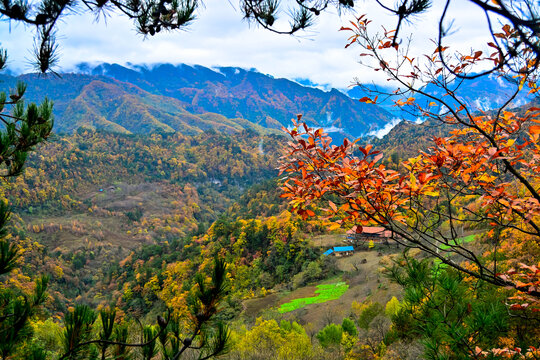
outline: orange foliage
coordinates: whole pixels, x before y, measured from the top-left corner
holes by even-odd
[[[332,227],[347,226],[359,233],[365,225],[376,224],[394,232],[397,241],[419,248],[467,274],[494,284],[521,289],[520,283],[510,277],[500,276],[500,246],[505,245],[499,235],[504,228],[513,230],[537,248],[540,243],[540,190],[540,126],[540,108],[530,106],[525,110],[510,111],[506,109],[509,102],[496,111],[486,112],[474,109],[462,101],[450,84],[484,61],[499,64],[499,51],[485,55],[480,51],[455,56],[447,55],[447,47],[438,47],[433,53],[422,58],[423,63],[409,57],[394,41],[392,31],[385,31],[382,36],[371,38],[367,31],[370,21],[362,15],[351,28],[342,29],[353,32],[348,45],[359,44],[378,65],[375,70],[384,72],[390,80],[398,82],[405,90],[396,91],[396,106],[416,110],[423,116],[455,127],[449,136],[434,138],[432,147],[399,165],[405,170],[400,172],[386,168],[380,161],[384,155],[369,145],[363,147],[346,140],[339,146],[331,145],[331,139],[320,129],[310,129],[298,119],[293,130],[285,130],[292,139],[288,154],[282,158],[281,173],[286,175],[282,196],[288,198],[293,209],[304,218],[314,217],[318,208],[333,223]],[[482,255],[458,243],[458,228],[471,227],[487,230],[491,249],[484,253],[494,257],[486,264]],[[515,76],[518,80],[517,93],[526,84],[534,88],[538,60],[528,50],[519,55],[523,66]],[[414,84],[418,80],[442,88],[442,95],[433,96]],[[448,253],[457,254],[476,266],[464,266],[447,258]],[[420,94],[434,101],[425,107],[417,104],[411,93]],[[506,26],[498,36],[510,41],[517,33]],[[398,59],[393,65],[389,60],[388,52],[394,52]],[[540,292],[534,288],[529,294],[540,298]],[[363,98],[364,102],[374,102],[378,99]],[[502,67],[497,76],[507,75]],[[537,259],[539,254],[533,254],[533,259]]]

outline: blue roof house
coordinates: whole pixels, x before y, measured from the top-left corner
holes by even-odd
[[[352,255],[353,252],[354,254],[354,247],[352,246],[336,246],[324,252],[325,253],[322,254],[327,256],[333,254],[336,256],[341,256]]]

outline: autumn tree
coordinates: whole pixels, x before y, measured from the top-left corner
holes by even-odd
[[[529,2],[474,2],[488,14],[491,10],[499,15],[503,23],[500,31],[490,27],[493,39],[486,46],[492,50],[487,53],[474,49],[465,54],[456,52],[444,45],[443,14],[433,53],[421,56],[409,52],[409,42],[396,39],[399,29],[372,34],[369,17],[361,16],[344,29],[350,36],[347,46],[360,46],[364,63],[383,73],[396,85],[396,92],[375,94],[360,101],[375,103],[383,96],[391,96],[396,107],[453,128],[448,136],[433,138],[433,146],[401,164],[402,171],[387,168],[380,163],[384,155],[370,145],[360,146],[347,140],[340,146],[331,145],[331,139],[320,129],[311,129],[299,120],[294,128],[287,131],[292,140],[289,153],[284,158],[280,171],[288,176],[282,188],[293,209],[305,218],[323,213],[332,227],[347,226],[361,234],[363,226],[376,225],[393,231],[395,241],[409,247],[418,248],[464,274],[497,286],[516,289],[518,295],[509,300],[515,310],[529,308],[528,316],[534,317],[540,295],[539,269],[535,265],[540,258],[539,246],[540,185],[539,108],[532,105],[516,109],[512,102],[522,90],[536,95],[538,79],[537,45],[540,41],[536,5]],[[515,88],[497,109],[486,111],[464,100],[462,92],[464,82],[487,74],[514,82]],[[463,228],[483,230],[482,239],[471,245],[461,240]],[[530,265],[520,264],[517,257],[507,258],[507,249],[523,245],[529,250],[520,254]],[[436,96],[430,90],[434,87],[439,90]],[[519,21],[514,14],[522,14]]]
[[[534,327],[523,330],[524,323],[537,321],[540,298],[540,270],[537,265],[540,258],[540,144],[539,108],[532,103],[519,109],[513,102],[520,92],[537,93],[539,32],[536,5],[529,2],[474,2],[488,12],[495,11],[502,23],[500,30],[490,28],[492,39],[487,43],[488,53],[476,49],[460,54],[444,44],[443,13],[432,53],[422,56],[410,53],[411,40],[398,39],[399,28],[374,34],[369,17],[361,16],[342,29],[350,34],[347,47],[361,47],[363,63],[385,74],[398,90],[388,93],[379,92],[359,100],[375,104],[383,98],[390,98],[396,107],[436,124],[442,124],[451,131],[447,136],[434,137],[432,147],[390,169],[381,163],[385,155],[370,145],[362,146],[346,140],[340,146],[331,145],[331,139],[320,129],[311,129],[298,118],[294,128],[287,131],[292,140],[289,152],[283,159],[281,170],[287,176],[282,188],[294,210],[305,218],[322,215],[332,227],[348,227],[361,234],[365,226],[381,226],[393,232],[395,241],[409,248],[418,248],[457,271],[446,270],[435,276],[419,275],[418,271],[427,265],[416,263],[414,277],[401,281],[408,298],[409,314],[420,320],[418,335],[426,337],[426,356],[439,359],[440,349],[459,348],[463,356],[483,358],[538,356],[535,341],[521,342],[530,350],[523,350],[513,341],[510,346],[496,346],[502,342],[498,337],[521,328],[529,339],[537,339],[538,334]],[[464,99],[464,83],[488,74],[515,85],[498,108],[487,111]],[[486,283],[514,291],[507,294],[507,308],[501,308],[501,298],[489,300],[474,293]],[[474,336],[459,337],[474,328],[467,325],[469,316],[476,326],[501,329],[500,333],[494,335],[478,328]],[[480,233],[475,243],[466,243],[462,237],[463,228]],[[524,322],[509,331],[506,310]],[[455,286],[465,278],[477,284],[468,289]],[[513,16],[503,14],[521,14],[527,26]],[[452,298],[463,300],[470,296],[474,298],[459,305]],[[489,311],[481,308],[486,303],[493,303]],[[427,313],[419,317],[418,306]]]

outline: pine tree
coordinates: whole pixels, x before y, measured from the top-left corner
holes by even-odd
[[[22,171],[29,152],[49,137],[53,126],[52,103],[46,99],[41,105],[31,104],[25,106],[23,99],[26,87],[20,82],[10,93],[0,92],[0,120],[3,125],[0,130],[0,177],[5,179],[19,175]],[[0,279],[3,280],[0,287],[0,356],[5,359],[15,352],[20,344],[30,337],[31,333],[28,323],[29,319],[46,298],[46,291],[48,278],[45,274],[36,280],[33,294],[27,294],[6,282],[6,277],[17,267],[21,254],[18,246],[10,235],[8,229],[8,225],[10,216],[9,207],[6,202],[0,201]],[[5,68],[7,58],[7,53],[0,49],[0,70]]]
[[[200,273],[196,275],[196,285],[189,296],[188,311],[182,314],[173,314],[170,310],[163,316],[157,316],[157,325],[143,325],[139,334],[135,331],[140,325],[130,327],[125,321],[117,321],[115,311],[108,309],[100,310],[99,317],[92,309],[85,305],[78,305],[64,316],[65,329],[62,335],[64,346],[59,360],[112,359],[130,359],[132,354],[138,353],[142,359],[152,359],[157,356],[167,360],[178,360],[189,354],[196,353],[199,359],[208,359],[227,353],[229,345],[229,329],[225,324],[217,319],[220,304],[227,292],[227,266],[223,260],[215,259],[211,272],[209,281]],[[131,338],[141,339],[141,342],[127,342]],[[189,319],[187,324],[182,320]],[[96,328],[101,330],[96,334]]]

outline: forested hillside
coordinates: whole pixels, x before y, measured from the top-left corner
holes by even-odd
[[[212,131],[195,136],[186,136],[178,133],[147,136],[99,132],[81,129],[77,133],[67,136],[56,136],[29,159],[24,174],[8,184],[3,194],[13,205],[13,220],[10,230],[24,254],[20,268],[11,275],[12,284],[23,288],[32,286],[29,281],[34,273],[50,273],[48,297],[43,306],[44,313],[61,318],[80,303],[99,308],[114,306],[117,315],[132,327],[134,318],[152,322],[151,315],[169,308],[177,317],[184,314],[189,304],[187,297],[199,271],[208,271],[211,259],[218,256],[227,262],[228,293],[218,315],[224,320],[234,319],[244,312],[245,302],[289,289],[296,289],[341,273],[333,259],[321,257],[321,248],[310,241],[310,237],[327,232],[321,221],[305,222],[288,212],[278,188],[276,164],[284,145],[284,136],[264,135],[247,131],[233,137]],[[31,323],[37,334],[30,347],[49,341],[48,357],[61,352],[53,333],[60,326],[56,322],[37,320]],[[25,347],[17,354],[26,354],[30,348]]]
[[[118,262],[132,250],[144,244],[161,243],[201,233],[234,203],[246,189],[264,179],[270,179],[277,174],[275,165],[284,142],[282,137],[273,135],[265,136],[252,132],[239,133],[235,137],[209,132],[193,137],[178,134],[145,136],[104,133],[82,130],[71,136],[58,136],[30,157],[24,174],[8,184],[4,191],[16,214],[21,216],[20,231],[31,238],[40,242],[54,259],[46,268],[51,268],[55,262],[65,269],[61,278],[62,296],[71,301],[81,294],[94,291],[94,281],[80,283],[83,276],[95,277],[99,268]]]
[[[114,64],[102,64],[92,68],[84,64],[80,66],[88,73],[105,76],[132,83],[150,92],[169,96],[180,100],[187,104],[187,109],[196,113],[204,111],[216,112],[231,118],[241,117],[266,127],[275,128],[288,127],[297,114],[303,114],[306,120],[318,126],[339,128],[344,133],[352,137],[357,137],[382,126],[390,120],[390,114],[376,105],[364,104],[355,101],[336,89],[326,92],[315,88],[303,86],[287,79],[277,79],[253,70],[247,70],[239,68],[223,67],[211,69],[200,66],[161,64],[150,67],[136,66],[130,69]]]
[[[228,321],[235,319],[234,337],[257,336],[257,327],[278,336],[263,353],[266,358],[283,351],[305,352],[320,359],[327,359],[336,343],[331,334],[322,347],[310,341],[306,331],[318,331],[328,325],[316,316],[319,311],[327,312],[329,321],[340,322],[350,310],[362,318],[367,330],[372,318],[384,312],[378,303],[358,299],[352,310],[347,299],[330,311],[325,300],[312,306],[302,315],[286,312],[280,324],[258,320],[254,330],[241,329],[241,324],[254,324],[256,316],[273,314],[290,301],[309,293],[316,283],[326,283],[330,290],[343,279],[369,299],[372,290],[387,301],[391,298],[386,281],[383,287],[368,272],[358,269],[361,257],[369,257],[368,267],[380,268],[375,249],[355,255],[354,270],[349,259],[342,262],[320,255],[327,246],[313,241],[316,236],[339,245],[341,234],[328,235],[323,221],[304,221],[287,211],[287,204],[280,196],[275,166],[285,143],[283,136],[263,135],[247,131],[233,137],[211,131],[193,137],[178,134],[143,136],[81,130],[71,136],[56,136],[29,159],[25,173],[13,180],[5,190],[5,195],[13,205],[14,217],[11,232],[24,252],[22,265],[11,277],[13,284],[22,288],[28,287],[33,273],[49,273],[48,297],[43,306],[44,316],[31,323],[37,337],[17,354],[26,354],[32,348],[47,343],[49,347],[45,354],[53,358],[63,351],[54,332],[60,331],[60,323],[44,319],[49,316],[60,318],[71,311],[83,311],[79,304],[87,304],[94,308],[114,308],[116,317],[133,332],[135,318],[151,324],[154,314],[170,309],[176,317],[188,311],[190,290],[194,285],[197,271],[207,272],[214,257],[218,256],[227,262],[228,292],[220,309],[219,318]],[[247,343],[231,351],[230,358],[252,357],[253,350]],[[283,350],[281,336],[298,338],[300,349]],[[344,319],[344,332],[355,334],[356,325]],[[389,250],[383,247],[376,250],[385,253]],[[305,330],[295,319],[307,326]]]
[[[86,201],[87,205],[99,195],[99,189],[109,193],[116,183],[136,184],[161,181],[178,186],[190,185],[196,187],[211,207],[216,206],[211,196],[212,192],[234,194],[264,178],[269,178],[276,175],[275,164],[285,141],[282,135],[263,135],[249,131],[238,133],[234,136],[222,134],[212,131],[196,136],[185,136],[180,133],[170,134],[156,134],[151,136],[133,135],[123,135],[82,129],[74,135],[56,137],[31,157],[25,174],[14,181],[12,188],[15,204],[26,210],[29,206],[57,210],[62,210],[62,196],[69,195],[79,204]],[[227,207],[229,203],[219,200],[222,209]]]
[[[220,114],[204,111],[195,114],[186,110],[186,104],[174,98],[149,93],[132,84],[114,80],[113,78],[100,76],[90,76],[78,74],[64,74],[60,77],[44,78],[32,74],[17,77],[5,76],[0,77],[0,81],[6,86],[14,87],[17,81],[24,81],[27,85],[28,100],[38,102],[45,98],[44,94],[54,99],[55,104],[54,109],[56,117],[55,130],[60,133],[72,133],[80,128],[97,129],[112,132],[129,134],[134,133],[172,133],[178,131],[187,135],[194,135],[210,129],[227,133],[232,133],[246,129],[258,131],[263,131],[264,127],[255,124],[244,118],[237,118],[229,119]]]

